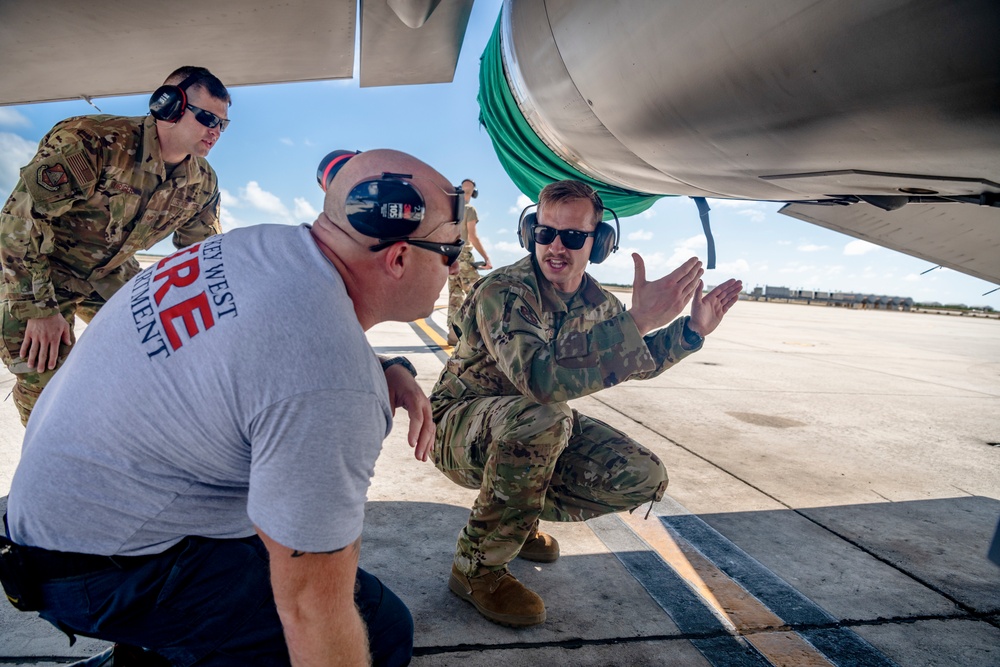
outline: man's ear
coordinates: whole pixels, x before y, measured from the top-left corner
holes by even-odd
[[[388,275],[397,280],[402,279],[408,264],[412,261],[413,257],[410,246],[404,242],[400,242],[394,244],[385,250],[383,257],[383,267]]]

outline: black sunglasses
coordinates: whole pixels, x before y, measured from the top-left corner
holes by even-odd
[[[585,232],[576,230],[564,229],[560,230],[550,227],[536,224],[533,229],[533,239],[536,244],[545,245],[551,244],[558,235],[566,249],[574,250],[578,250],[583,247],[588,237],[594,237],[597,232]]]
[[[386,248],[397,242],[402,242],[437,253],[447,258],[447,266],[452,266],[458,258],[466,242],[460,240],[452,244],[433,242],[418,240],[413,240],[406,238],[400,238],[385,241],[369,247],[371,251],[377,252]]]
[[[211,129],[220,126],[220,132],[225,131],[231,121],[228,119],[222,119],[213,113],[190,104],[186,104],[186,108],[194,112],[194,116],[197,121],[204,126]]]

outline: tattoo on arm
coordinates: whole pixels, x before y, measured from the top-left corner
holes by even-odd
[[[345,550],[346,549],[351,549],[355,554],[359,553],[360,547],[360,540],[357,541],[342,548],[329,551],[317,552],[310,552],[295,550],[292,551],[291,556],[293,558],[298,558],[311,553],[320,555],[337,553]]]

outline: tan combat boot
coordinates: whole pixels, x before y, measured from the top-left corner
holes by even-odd
[[[453,565],[449,583],[450,590],[463,599],[473,604],[478,611],[489,620],[502,625],[514,627],[528,626],[543,623],[546,617],[544,603],[540,597],[517,580],[506,568],[474,577],[467,577]]]
[[[518,555],[520,557],[527,560],[536,562],[549,563],[556,561],[559,557],[560,551],[558,543],[554,537],[538,530],[538,522],[536,521]]]

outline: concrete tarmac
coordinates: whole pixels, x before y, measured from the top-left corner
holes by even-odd
[[[383,450],[369,494],[361,562],[409,604],[416,626],[414,666],[539,665],[841,665],[1000,667],[1000,568],[985,557],[1000,516],[1000,320],[743,301],[736,305],[702,350],[654,380],[628,383],[573,402],[574,408],[623,430],[656,452],[671,473],[668,495],[657,505],[580,524],[542,524],[561,543],[562,557],[551,565],[515,560],[511,571],[546,600],[548,621],[534,628],[512,629],[490,623],[448,590],[447,580],[456,539],[476,492],[453,485],[429,463],[415,461],[405,439],[407,420],[401,411]],[[0,604],[0,665],[61,665],[102,650],[104,643],[82,638],[73,646],[47,622]],[[417,324],[384,323],[369,333],[379,353],[408,355],[429,392],[443,364],[445,294],[433,316]],[[4,507],[23,432],[10,399],[0,403],[0,505]],[[5,375],[2,390],[5,397],[13,380]]]

